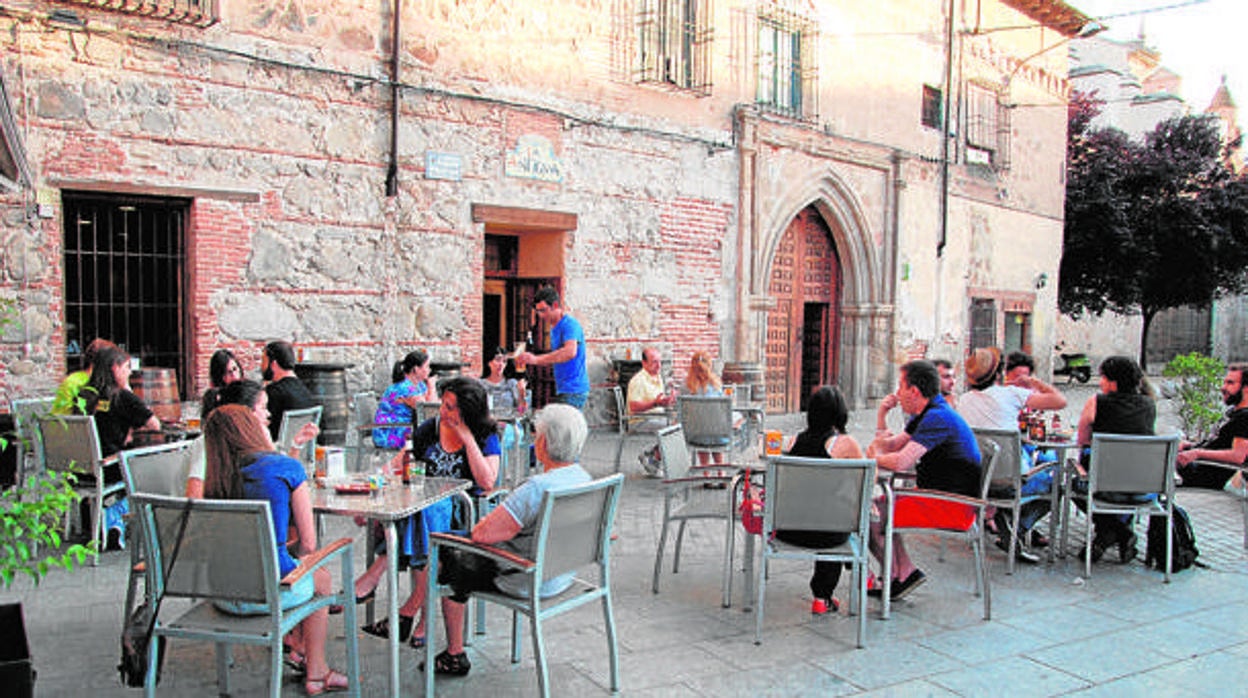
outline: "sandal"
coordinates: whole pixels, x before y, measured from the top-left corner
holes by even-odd
[[[466,676],[471,668],[471,664],[467,657],[466,652],[462,652],[458,654],[451,654],[447,649],[435,657],[434,664],[435,675]],[[419,666],[420,671],[425,671],[425,665],[422,661]]]
[[[347,676],[331,668],[324,676],[318,679],[307,679],[304,684],[306,695],[311,696],[317,696],[327,692],[336,692],[345,691],[350,688],[350,682]]]
[[[306,659],[304,655],[293,649],[287,649],[283,656],[283,664],[297,674],[301,675],[306,674]]]
[[[381,638],[389,638],[389,618],[383,618],[369,625],[362,626],[361,630],[366,633]],[[406,640],[411,633],[415,618],[414,616],[406,616],[399,614],[398,640],[402,641]]]
[[[426,639],[424,635],[417,635],[414,631],[408,643],[411,648],[419,650],[424,648],[426,644]]]

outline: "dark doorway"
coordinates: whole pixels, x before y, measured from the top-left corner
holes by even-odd
[[[176,369],[180,388],[188,386],[186,350],[186,229],[191,200],[64,191],[64,273],[66,350],[67,370],[77,370],[81,362],[81,351],[94,337],[104,337],[123,347],[146,366]]]
[[[824,303],[806,303],[804,307],[802,337],[802,348],[800,410],[806,411],[810,395],[814,390],[825,382],[824,360],[826,351],[825,332],[827,320],[828,305]]]

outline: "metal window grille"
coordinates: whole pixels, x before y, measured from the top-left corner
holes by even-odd
[[[1008,166],[1008,157],[1010,128],[1009,112],[1001,102],[996,91],[980,85],[968,84],[966,88],[966,142],[968,162],[1004,168]]]
[[[756,72],[757,78],[756,103],[762,107],[790,117],[809,120],[817,118],[817,59],[818,33],[814,21],[774,4],[760,5],[757,21],[757,39]]]
[[[710,94],[711,82],[710,58],[713,39],[712,9],[710,0],[638,0],[637,29],[640,82],[661,84],[688,90],[703,95]]]
[[[923,85],[921,116],[921,122],[924,127],[940,130],[942,121],[942,110],[943,102],[941,89],[928,85]]]
[[[176,369],[180,386],[187,386],[184,340],[187,336],[185,252],[186,228],[190,202],[183,199],[168,199],[88,193],[67,192],[62,195],[64,215],[64,263],[66,350],[68,369],[76,370],[80,362],[79,352],[96,336],[112,340],[146,365]]]
[[[218,22],[220,18],[218,0],[61,0],[62,3],[101,9],[118,13],[149,17],[175,23],[185,24],[202,27],[208,27]]]
[[[971,311],[970,342],[969,346],[973,348],[997,346],[996,332],[997,324],[996,305],[993,299],[977,298],[972,300]]]

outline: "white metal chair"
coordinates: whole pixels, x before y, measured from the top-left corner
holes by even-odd
[[[99,551],[105,547],[105,533],[103,529],[103,503],[107,497],[124,491],[124,482],[105,483],[104,467],[117,462],[115,455],[106,459],[102,455],[94,416],[68,415],[60,416],[35,417],[43,462],[42,469],[48,472],[59,472],[73,474],[81,479],[86,475],[91,481],[74,483],[73,489],[91,498],[93,513],[90,539],[98,542],[92,558],[92,565],[98,565]],[[70,530],[71,511],[66,513],[66,533]]]
[[[705,484],[720,483],[726,486],[732,482],[733,474],[721,475],[722,466],[697,467],[692,463],[682,425],[674,425],[658,431],[658,443],[666,469],[666,477],[662,483],[664,491],[664,512],[655,557],[652,585],[652,593],[658,593],[662,563],[669,525],[678,522],[672,570],[673,575],[679,572],[680,553],[687,521],[706,519],[718,521],[732,520],[732,507],[725,503],[723,491],[703,489]]]
[[[277,446],[282,452],[287,453],[294,447],[294,436],[309,423],[319,425],[322,414],[323,407],[318,405],[314,407],[288,410],[283,413],[279,433]],[[298,459],[307,467],[314,462],[316,443],[314,439],[306,442],[300,447]]]
[[[1241,474],[1240,487],[1234,493],[1240,504],[1244,528],[1243,547],[1248,551],[1248,465],[1244,464],[1238,465],[1208,460],[1195,460],[1192,464],[1202,467],[1215,467]]]
[[[726,396],[679,396],[677,403],[678,422],[683,426],[686,443],[694,452],[731,453],[733,449],[733,398]]]
[[[476,593],[477,597],[513,610],[512,663],[520,662],[521,640],[518,614],[529,615],[540,694],[545,697],[551,695],[543,633],[544,620],[595,601],[601,601],[605,621],[609,658],[611,692],[618,693],[620,685],[617,640],[611,597],[610,538],[623,481],[623,475],[616,474],[581,486],[546,492],[535,532],[535,555],[528,560],[494,547],[476,544],[465,538],[444,534],[432,534],[428,576],[431,581],[437,579],[439,552],[442,547],[464,550],[493,560],[503,569],[530,577],[529,594],[522,598],[500,593]],[[578,575],[569,590],[550,598],[542,598],[538,592],[543,582],[591,567],[597,572],[590,580]],[[428,621],[426,627],[432,629],[440,597],[450,592],[445,586],[431,583],[424,613]],[[425,647],[425,696],[434,695],[434,642]]]
[[[944,537],[950,537],[967,542],[972,549],[975,569],[975,594],[983,598],[983,619],[991,620],[991,590],[984,549],[984,521],[985,511],[989,504],[987,497],[988,489],[1000,460],[1000,450],[996,443],[984,437],[977,437],[981,454],[981,488],[978,498],[938,490],[918,488],[895,489],[889,481],[883,482],[889,515],[885,517],[885,544],[883,570],[882,609],[881,618],[888,619],[891,610],[892,560],[893,536],[898,531],[921,531]],[[909,499],[932,502],[950,502],[964,505],[973,510],[973,515],[965,527],[942,527],[896,526],[892,515],[897,503]]]
[[[1050,495],[1022,495],[1023,483],[1021,433],[1016,429],[1002,429],[972,428],[977,438],[992,440],[1000,449],[999,466],[995,470],[987,495],[990,505],[1011,511],[1011,534],[1007,554],[1006,574],[1013,574],[1016,566],[1016,551],[1021,511],[1024,504],[1048,498],[1051,502],[1056,497],[1058,485],[1055,481]],[[1050,514],[1050,539],[1056,539],[1056,516]],[[1051,546],[1048,557],[1052,560],[1053,552]],[[1053,467],[1058,468],[1060,464],[1054,463]]]
[[[20,398],[12,401],[12,407],[17,443],[9,446],[17,448],[16,455],[17,459],[16,486],[20,489],[29,473],[35,472],[42,461],[36,423],[37,417],[50,415],[55,397]]]
[[[189,609],[177,615],[160,610],[148,648],[148,670],[144,695],[155,697],[160,637],[216,643],[218,690],[223,695],[230,694],[231,645],[244,644],[270,648],[269,695],[276,698],[282,693],[282,638],[311,613],[335,603],[343,605],[348,676],[351,688],[348,695],[360,696],[359,669],[354,597],[345,589],[331,595],[313,595],[310,600],[288,609],[281,608],[280,593],[302,578],[337,558],[341,564],[341,579],[353,580],[351,541],[344,537],[301,559],[299,567],[279,581],[276,543],[268,501],[246,500],[199,500],[143,494],[133,497],[143,531],[154,597],[198,599]],[[251,602],[268,608],[266,615],[233,615],[217,609],[215,602]]]
[[[1085,576],[1090,577],[1092,560],[1093,518],[1095,514],[1157,514],[1166,516],[1166,552],[1164,582],[1169,583],[1170,577],[1175,471],[1179,440],[1178,434],[1152,436],[1093,433],[1087,479],[1088,487],[1086,495],[1071,491],[1067,497],[1085,503]],[[1157,496],[1147,499],[1109,501],[1103,495],[1124,493],[1141,495],[1152,494]],[[1066,540],[1066,528],[1064,524],[1062,535],[1063,548]]]
[[[858,614],[857,647],[865,647],[866,613],[866,582],[869,563],[868,541],[875,461],[807,458],[777,456],[768,459],[764,504],[763,563],[758,567],[755,644],[760,644],[764,617],[767,573],[770,559],[786,559],[848,563],[852,570],[850,611]],[[792,530],[850,534],[845,543],[829,549],[813,549],[786,543],[776,538],[775,531]]]
[[[121,468],[127,495],[148,494],[177,497],[185,496],[187,478],[194,464],[195,459],[202,456],[202,440],[173,442],[139,449],[119,452]],[[131,565],[123,616],[123,623],[129,619],[133,610],[139,578],[145,578],[145,600],[150,602],[153,585],[148,577],[142,535],[143,527],[139,525],[128,529],[130,540]]]

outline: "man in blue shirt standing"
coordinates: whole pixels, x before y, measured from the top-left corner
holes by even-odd
[[[550,327],[550,344],[552,351],[546,354],[536,355],[526,351],[514,357],[518,367],[529,365],[552,365],[556,386],[556,401],[582,410],[586,402],[590,388],[586,365],[586,347],[584,333],[579,322],[564,311],[557,291],[548,285],[536,291],[534,310]]]

